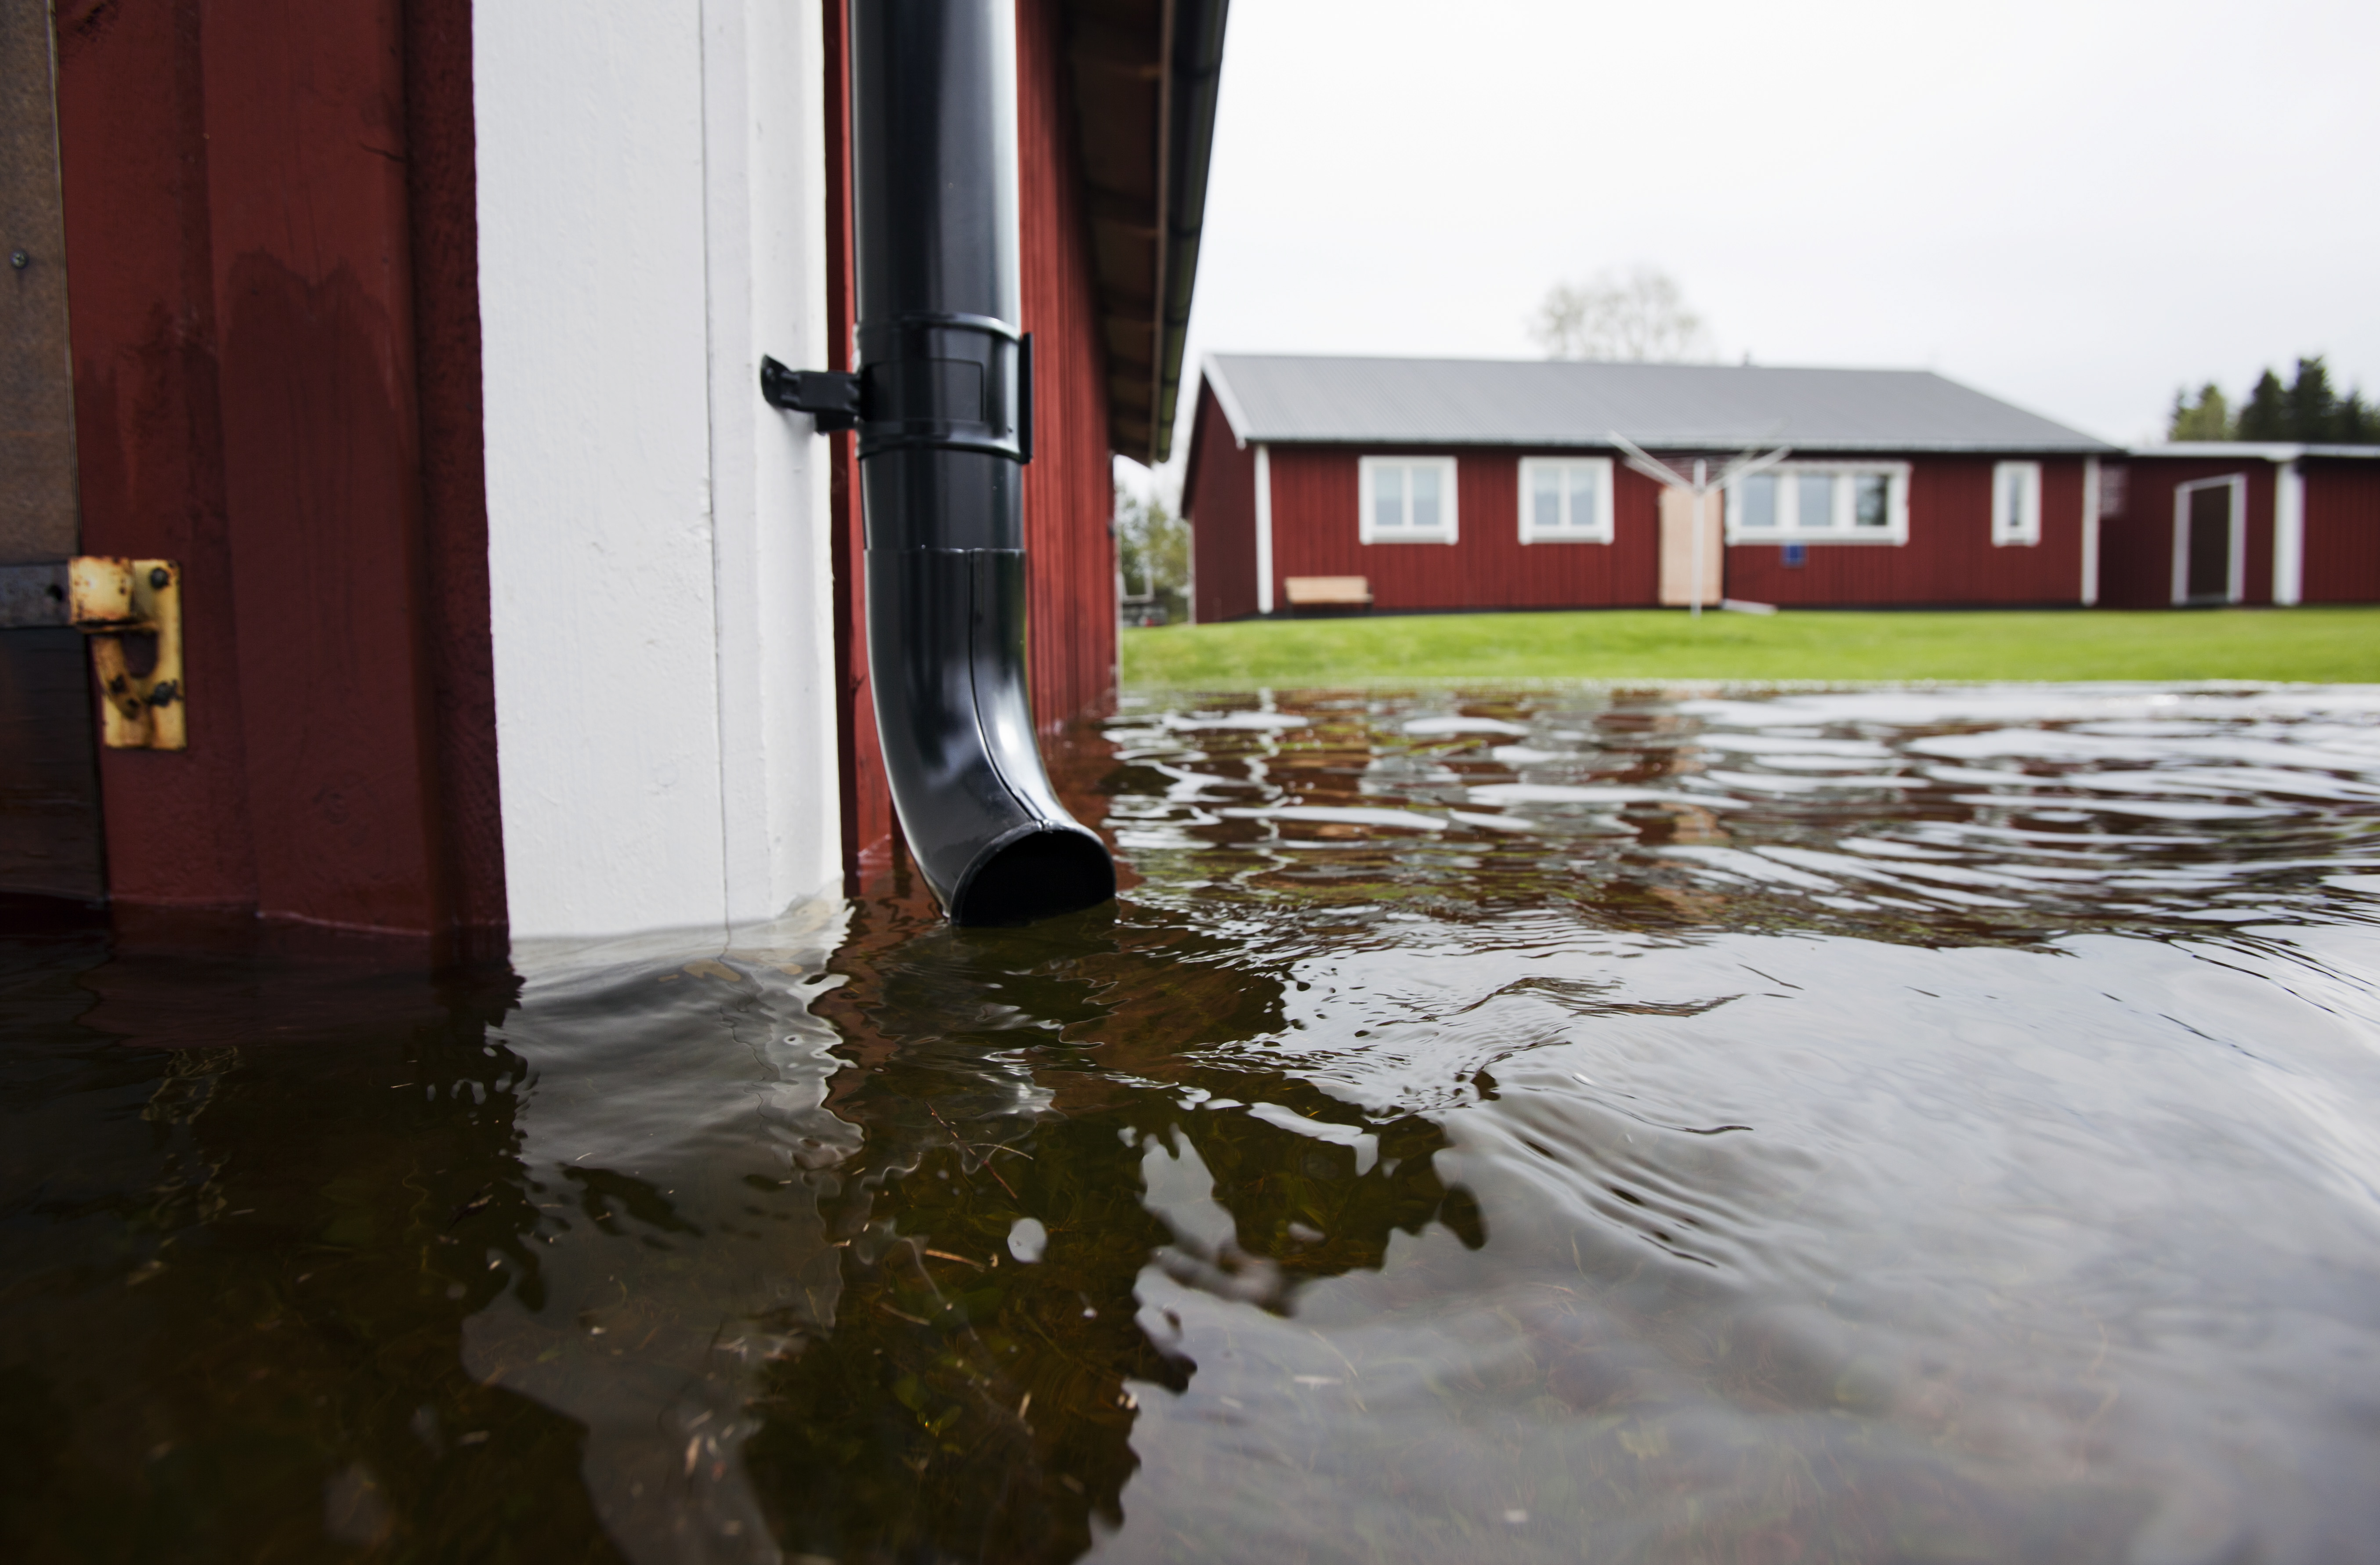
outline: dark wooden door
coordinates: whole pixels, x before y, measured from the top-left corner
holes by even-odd
[[[63,560],[77,552],[79,535],[64,249],[55,128],[52,35],[48,0],[0,0],[0,566]],[[0,893],[37,893],[96,899],[104,892],[93,707],[81,637],[72,629],[0,627]]]
[[[2223,482],[2190,491],[2187,528],[2186,596],[2192,602],[2219,602],[2228,599],[2235,486]]]

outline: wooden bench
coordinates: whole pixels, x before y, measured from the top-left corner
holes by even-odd
[[[1293,610],[1367,610],[1372,602],[1367,578],[1363,576],[1293,576],[1283,579],[1287,604]]]

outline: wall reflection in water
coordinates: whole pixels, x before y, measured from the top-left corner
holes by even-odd
[[[400,1541],[430,1557],[463,1558],[534,1535],[547,1558],[614,1558],[578,1482],[584,1431],[535,1399],[468,1375],[460,1363],[467,1320],[501,1295],[540,1288],[540,1182],[521,1159],[517,1113],[528,1067],[489,1030],[512,999],[508,979],[441,981],[310,958],[282,959],[197,925],[151,949],[115,951],[97,934],[57,930],[54,915],[18,911],[5,963],[6,1075],[0,1101],[0,1274],[6,1343],[0,1367],[0,1550],[15,1559],[310,1559]]]

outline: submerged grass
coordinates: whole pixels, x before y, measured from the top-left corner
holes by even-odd
[[[1123,681],[1138,687],[1211,689],[1554,680],[1901,681],[2245,680],[2337,683],[2380,682],[2380,608],[2116,611],[1706,613],[1697,622],[1679,610],[1378,616],[1123,630]]]

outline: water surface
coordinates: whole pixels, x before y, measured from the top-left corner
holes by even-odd
[[[749,930],[520,950],[512,972],[445,977],[18,920],[0,982],[0,1547],[18,1559],[2326,1560],[2371,1557],[2380,1520],[2380,691],[2062,687],[1731,697],[1616,693],[1245,697],[1132,706],[1056,758],[1075,802],[1112,833],[1136,880],[1115,907],[1018,931],[951,931],[896,869],[864,898]]]

